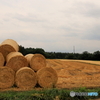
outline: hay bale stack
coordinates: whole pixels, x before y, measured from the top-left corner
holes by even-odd
[[[37,78],[36,74],[32,69],[28,67],[25,67],[20,69],[16,72],[15,81],[15,85],[16,83],[17,87],[22,88],[31,88],[35,87],[35,86],[37,83]]]
[[[19,69],[23,67],[28,66],[28,63],[26,58],[19,52],[12,52],[8,54],[6,60],[7,64],[6,62],[6,66],[12,68],[15,72],[19,70]]]
[[[28,54],[25,56],[28,62],[30,67],[35,71],[37,71],[42,68],[46,67],[46,58],[41,54]]]
[[[34,55],[32,54],[28,54],[24,56],[26,57],[24,58],[26,58],[28,62],[28,66],[30,66],[30,64],[31,60]]]
[[[43,68],[37,71],[37,75],[38,83],[41,87],[46,88],[51,88],[55,86],[57,82],[58,78],[56,71],[51,67],[46,67],[44,68]]]
[[[4,58],[3,54],[0,52],[0,66],[4,66],[5,59]]]
[[[7,39],[1,43],[0,47],[0,51],[3,55],[6,59],[6,56],[11,52],[18,51],[19,50],[19,46],[18,46],[17,42],[11,39]]]
[[[0,88],[3,89],[11,87],[14,85],[14,79],[15,73],[12,69],[5,66],[1,66],[3,67],[0,67]]]

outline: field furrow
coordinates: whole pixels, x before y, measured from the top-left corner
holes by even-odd
[[[53,68],[57,71],[58,75],[58,81],[56,87],[59,88],[71,88],[84,87],[91,88],[100,87],[100,65],[97,65],[97,61],[95,64],[95,62],[91,63],[93,61],[88,62],[90,61],[80,61],[74,60],[76,61],[72,60],[56,60],[58,59],[52,60],[49,59],[47,60],[48,66],[54,67]]]

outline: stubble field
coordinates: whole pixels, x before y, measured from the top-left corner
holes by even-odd
[[[52,67],[57,71],[58,75],[58,81],[56,85],[56,88],[65,88],[69,89],[82,87],[91,88],[96,88],[100,87],[100,62],[98,61],[89,61],[85,60],[87,61],[83,60],[62,60],[58,59],[60,60],[56,59],[55,60],[51,59],[48,59],[47,62],[48,66],[51,66]]]
[[[63,88],[67,89],[71,89],[84,87],[89,88],[96,88],[100,87],[100,62],[98,61],[77,60],[71,60],[55,59],[49,59],[45,60],[47,61],[47,66],[50,66],[55,69],[58,75],[58,81],[55,87],[56,88],[63,89]],[[34,90],[32,89],[38,90],[42,90],[42,88],[40,87],[38,87],[30,89],[23,89],[15,87],[11,87],[13,88],[1,89],[0,90],[1,91],[6,91],[10,90],[19,91]]]

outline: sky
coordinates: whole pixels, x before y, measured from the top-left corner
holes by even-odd
[[[0,43],[7,39],[11,39],[16,40],[18,44],[23,46],[26,48],[32,47],[33,48],[41,48],[48,52],[68,52],[72,53],[73,51],[73,47],[75,47],[75,52],[77,53],[81,53],[85,51],[92,53],[96,51],[100,50],[100,0],[0,0]]]

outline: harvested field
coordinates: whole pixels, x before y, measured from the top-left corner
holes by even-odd
[[[82,62],[90,64],[100,65],[100,61],[96,61],[86,60],[70,60],[66,59],[68,60],[61,59],[61,61],[75,61]]]
[[[81,62],[77,60],[78,61],[74,60],[65,60],[51,59],[47,59],[46,62],[47,62],[47,66],[49,66],[56,70],[56,71],[58,75],[58,80],[56,86],[56,88],[64,88],[69,89],[83,87],[92,88],[96,88],[100,87],[100,65],[97,65],[94,60],[92,65],[89,61],[88,63],[84,61],[82,62],[81,60]],[[11,88],[11,90],[18,91],[23,91],[26,89],[16,88]],[[0,89],[0,91],[4,91],[3,90],[5,91],[9,89]],[[35,87],[34,89],[39,90],[43,88],[37,88]],[[98,62],[99,64],[99,61]]]
[[[52,67],[57,71],[58,75],[58,81],[56,87],[59,88],[67,88],[72,89],[70,88],[84,87],[91,88],[100,87],[100,65],[97,65],[93,63],[94,64],[87,64],[90,62],[86,63],[88,62],[85,63],[77,61],[67,60],[52,60],[48,59],[47,61],[48,65]]]

